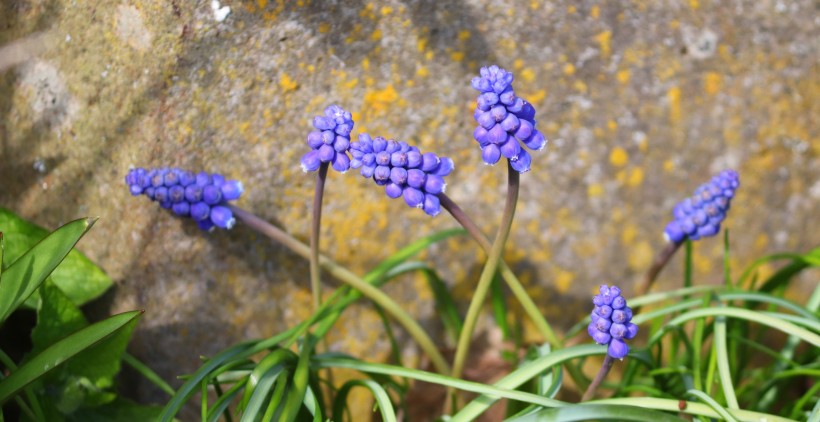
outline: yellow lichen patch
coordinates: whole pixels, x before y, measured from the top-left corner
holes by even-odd
[[[341,84],[342,87],[346,89],[351,89],[355,88],[358,84],[359,80],[356,78],[349,80]]]
[[[700,273],[711,273],[713,266],[713,260],[709,257],[705,256],[698,252],[698,248],[694,248],[693,255],[693,266],[696,271]]]
[[[567,13],[569,14],[573,14],[577,12],[577,10],[576,6],[572,5],[571,5],[567,7]]]
[[[546,98],[547,94],[546,90],[542,89],[541,89],[529,95],[525,95],[524,98],[526,98],[528,102],[536,104],[541,102],[542,101]]]
[[[611,35],[612,35],[611,31],[604,31],[595,36],[595,39],[598,43],[600,47],[601,53],[601,57],[605,59],[609,58],[611,51]]]
[[[722,86],[722,76],[715,72],[707,72],[704,76],[703,83],[705,92],[710,95],[714,95],[718,93]]]
[[[387,6],[383,6],[380,10],[382,16],[386,16],[390,15],[393,11],[392,7]]]
[[[513,69],[517,71],[521,70],[524,66],[524,61],[521,59],[515,59],[513,63]]]
[[[766,250],[768,246],[769,242],[768,236],[764,233],[759,233],[756,237],[754,243],[754,249],[760,251]]]
[[[700,5],[698,0],[689,0],[689,4],[691,9],[696,10],[698,9]]]
[[[651,263],[653,256],[653,251],[648,241],[645,240],[641,241],[631,248],[628,258],[628,264],[631,270],[636,271],[642,271],[648,269]]]
[[[455,51],[450,53],[450,59],[456,62],[462,62],[465,56],[465,53],[461,51]]]
[[[554,281],[555,286],[559,293],[563,294],[567,292],[575,278],[575,274],[557,267],[555,276]]]
[[[380,41],[382,37],[382,32],[380,29],[376,29],[371,33],[370,38],[370,40],[373,41]]]
[[[419,66],[416,71],[416,75],[420,77],[426,77],[429,75],[429,71],[427,67],[425,66]]]
[[[621,241],[624,246],[631,246],[637,235],[637,228],[634,224],[628,223],[624,228],[621,234]]]
[[[566,65],[565,63],[563,70],[564,74],[571,76],[572,75],[575,73],[575,66],[571,63],[567,63]]]
[[[528,67],[521,70],[520,75],[523,80],[527,82],[531,82],[535,81],[536,77],[534,70]]]
[[[321,22],[318,27],[318,31],[323,34],[325,34],[329,32],[331,28],[331,26],[329,23],[325,22]]]
[[[467,40],[471,37],[471,35],[470,31],[466,30],[460,30],[458,34],[458,40],[462,42],[466,41]]]
[[[291,78],[288,74],[283,72],[280,77],[279,81],[279,85],[283,92],[290,92],[296,90],[298,87],[298,83]]]
[[[617,78],[618,82],[624,85],[628,84],[631,76],[631,73],[629,69],[623,69],[619,71],[618,71],[616,75],[616,80]]]
[[[611,131],[616,131],[618,127],[618,125],[616,121],[611,119],[607,121],[607,128]]]
[[[668,173],[673,172],[675,169],[675,164],[673,160],[672,159],[668,159],[663,162],[663,170]]]
[[[673,87],[668,90],[667,95],[667,99],[669,103],[669,119],[672,123],[676,123],[680,121],[681,117],[681,108],[680,104],[681,96],[681,89],[678,87]]]
[[[595,5],[591,7],[590,12],[590,17],[592,17],[594,19],[598,19],[600,15],[600,7],[597,5]]]
[[[370,91],[366,92],[364,96],[364,101],[365,107],[375,111],[383,111],[397,100],[398,100],[398,94],[391,83],[386,86],[386,87],[380,90]]]
[[[584,82],[580,80],[576,80],[573,84],[573,88],[578,91],[582,93],[587,93],[588,91],[588,86]]]
[[[643,168],[637,167],[630,170],[627,180],[626,184],[630,187],[637,187],[641,185],[644,179],[644,173]]]
[[[592,198],[601,196],[604,192],[604,189],[602,185],[597,183],[593,183],[595,184],[590,184],[587,188],[587,193],[588,197]]]
[[[424,52],[427,48],[428,40],[425,38],[421,37],[417,40],[416,47],[418,52]]]
[[[610,153],[609,160],[612,165],[617,167],[621,167],[627,164],[629,158],[627,152],[623,148],[619,147],[615,147]]]
[[[536,10],[541,7],[541,2],[536,0],[532,0],[529,5],[529,6],[531,9],[532,10]]]

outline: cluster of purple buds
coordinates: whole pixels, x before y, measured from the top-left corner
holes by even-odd
[[[591,314],[591,321],[588,327],[588,333],[596,343],[608,345],[607,354],[613,358],[622,359],[628,354],[629,348],[625,341],[633,338],[637,335],[638,325],[631,323],[632,316],[632,310],[627,306],[625,298],[620,295],[621,291],[617,286],[600,285],[600,294],[593,296],[593,303],[595,307]]]
[[[197,174],[175,168],[164,168],[147,170],[143,168],[136,168],[130,170],[125,179],[133,196],[145,195],[152,200],[158,202],[162,208],[170,209],[179,216],[190,217],[196,221],[201,229],[208,231],[215,227],[230,229],[235,223],[235,219],[231,210],[227,205],[227,201],[236,200],[241,196],[243,189],[241,182],[234,180],[226,180],[221,174],[201,172]]]
[[[386,194],[391,198],[403,197],[408,206],[423,209],[428,215],[435,216],[440,212],[440,203],[437,195],[445,190],[446,186],[443,178],[453,170],[454,164],[450,158],[440,157],[433,153],[421,153],[417,147],[411,146],[404,142],[398,142],[380,137],[372,138],[365,133],[359,135],[358,141],[351,143],[350,150],[352,158],[351,168],[360,168],[361,175],[366,178],[372,178],[377,184],[385,187]]]
[[[350,159],[347,154],[350,143],[350,134],[354,126],[351,114],[337,105],[331,105],[325,109],[325,116],[314,116],[313,125],[316,129],[307,136],[307,143],[312,149],[301,158],[301,167],[305,172],[318,170],[322,163],[330,163],[334,170],[343,173],[350,169]]]
[[[725,218],[732,200],[739,185],[739,177],[737,172],[733,170],[724,170],[707,183],[700,186],[695,192],[693,196],[682,201],[676,205],[673,212],[674,218],[665,228],[665,236],[669,242],[680,243],[687,237],[693,240],[716,235],[720,230],[720,224]]]
[[[495,165],[503,155],[508,159],[513,169],[522,173],[530,170],[531,157],[527,151],[521,147],[520,142],[532,150],[542,150],[546,144],[546,138],[536,129],[535,112],[533,106],[515,94],[512,87],[513,74],[494,65],[480,68],[480,76],[472,79],[472,87],[480,92],[474,116],[479,125],[474,132],[474,137],[481,147],[483,161],[489,165]]]

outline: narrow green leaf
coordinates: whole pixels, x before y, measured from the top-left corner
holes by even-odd
[[[512,338],[512,333],[507,320],[508,310],[505,296],[503,291],[502,280],[499,274],[497,272],[491,281],[490,290],[491,307],[493,312],[494,319],[502,333],[503,339],[508,340]]]
[[[265,376],[265,374],[280,373],[284,367],[295,359],[295,355],[289,350],[280,348],[273,351],[263,358],[250,374],[243,398],[238,407],[241,410],[248,406],[252,397],[256,396],[259,401],[258,406],[261,406],[261,402],[269,391],[275,379],[274,375]],[[256,393],[259,385],[264,378],[266,381],[264,395],[260,396]],[[259,411],[258,407],[255,411]]]
[[[246,385],[247,377],[238,380],[223,394],[219,397],[213,405],[208,411],[207,420],[209,422],[217,422],[223,414],[227,415],[226,410],[232,401]]]
[[[617,405],[610,405],[580,404],[569,406],[545,409],[510,420],[508,422],[567,422],[597,420],[653,422],[681,422],[683,419],[658,411],[631,406]]]
[[[173,397],[169,401],[164,408],[159,420],[165,422],[171,421],[187,400],[194,394],[202,379],[214,377],[214,371],[227,363],[243,360],[255,354],[274,346],[285,339],[291,336],[298,326],[270,338],[263,340],[252,340],[235,345],[221,352],[209,360],[190,376],[186,380]]]
[[[242,414],[241,422],[255,421],[261,417],[262,406],[268,403],[267,398],[275,382],[280,383],[287,383],[288,371],[281,365],[275,365],[261,375],[254,385],[252,392]],[[246,393],[252,390],[246,389]],[[275,398],[271,402],[277,402]],[[278,390],[283,393],[285,390]]]
[[[423,250],[438,242],[454,236],[466,234],[466,230],[462,228],[454,228],[437,232],[418,240],[403,248],[386,258],[363,278],[367,281],[374,280],[382,276],[392,268],[408,259]]]
[[[322,422],[323,418],[322,419],[321,407],[319,404],[319,400],[314,393],[312,388],[308,386],[305,396],[303,404],[309,411],[313,416],[313,422]]]
[[[122,353],[122,361],[140,374],[161,390],[171,396],[172,396],[176,393],[171,386],[149,367],[140,361],[135,357],[127,353]]]
[[[291,422],[295,420],[299,412],[307,390],[309,374],[309,363],[316,341],[311,335],[308,335],[301,346],[297,363],[292,380],[292,387],[288,393],[287,401],[280,420]]]
[[[59,266],[55,268],[51,275],[54,282],[71,300],[75,305],[80,306],[99,296],[113,285],[113,281],[97,266],[79,251],[75,249],[70,252]],[[6,209],[0,208],[0,229],[4,230],[8,236],[7,262],[12,262],[21,256],[38,242],[48,235],[49,231],[25,220]],[[30,308],[36,308],[39,297],[39,291],[35,291],[23,304]]]
[[[631,397],[629,398],[617,398],[598,400],[587,403],[591,405],[608,404],[626,405],[665,411],[669,412],[684,413],[692,415],[704,416],[710,418],[721,418],[720,414],[715,411],[712,407],[704,404],[676,399],[669,399],[646,397]],[[727,409],[728,412],[737,419],[745,421],[789,422],[796,422],[794,420],[771,414],[735,409]]]
[[[606,353],[606,348],[602,346],[593,344],[586,344],[554,351],[550,354],[523,365],[495,383],[495,387],[507,389],[516,389],[529,380],[534,378],[551,367],[576,358]],[[453,422],[473,420],[498,400],[497,396],[482,395],[469,403],[453,417]]]
[[[62,261],[81,237],[87,232],[97,219],[84,218],[68,223],[56,230],[25,253],[7,268],[0,279],[0,324],[38,288],[43,281]]]
[[[766,313],[753,311],[745,309],[729,307],[712,307],[710,308],[698,309],[688,312],[670,320],[664,329],[654,334],[647,343],[651,345],[658,341],[665,331],[692,319],[711,317],[724,316],[742,319],[765,325],[779,330],[787,334],[793,335],[817,347],[820,347],[820,335],[814,333],[782,319],[771,316]]]
[[[728,407],[732,409],[738,409],[739,405],[735,394],[727,348],[726,335],[726,316],[717,316],[714,325],[714,346],[716,353],[718,373],[721,385]]]
[[[396,416],[389,396],[382,386],[371,380],[352,380],[347,382],[338,390],[333,406],[333,420],[338,421],[342,421],[348,395],[353,387],[364,387],[368,389],[372,392],[382,416],[382,420],[386,422],[396,422]]]
[[[62,364],[82,351],[117,332],[141,315],[142,311],[132,311],[112,316],[83,329],[59,341],[30,360],[19,368],[0,383],[0,403],[5,401],[22,388],[49,371]]]
[[[76,421],[91,422],[130,421],[151,421],[156,419],[162,408],[159,406],[149,406],[136,403],[119,396],[116,400],[104,405],[86,409],[81,409],[72,414],[71,420]]]

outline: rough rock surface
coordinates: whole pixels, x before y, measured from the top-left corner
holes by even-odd
[[[743,183],[725,227],[731,228],[732,264],[737,271],[764,253],[806,249],[820,242],[820,233],[809,225],[820,207],[818,18],[812,1],[593,2],[585,1],[390,0],[386,1],[224,1],[216,11],[210,1],[123,1],[15,0],[0,3],[0,46],[44,31],[52,45],[27,62],[0,73],[0,203],[49,228],[84,215],[103,217],[80,247],[118,282],[105,312],[146,309],[130,350],[168,379],[196,368],[199,359],[242,339],[269,335],[299,322],[310,310],[306,262],[244,227],[208,235],[143,198],[130,198],[122,179],[130,166],[172,166],[221,172],[243,181],[248,191],[238,203],[306,240],[314,177],[298,169],[311,117],[333,102],[353,112],[357,134],[364,131],[411,142],[456,160],[456,170],[448,179],[448,194],[474,215],[488,234],[495,229],[504,198],[504,166],[485,167],[472,136],[475,93],[468,84],[480,66],[496,63],[516,73],[516,91],[536,106],[539,126],[551,141],[543,152],[534,154],[533,171],[524,175],[518,214],[506,254],[547,316],[565,326],[586,309],[593,287],[605,281],[631,287],[650,263],[673,205],[722,168],[738,169]],[[330,175],[324,208],[323,250],[360,274],[393,251],[424,234],[456,225],[446,214],[432,219],[394,199],[354,173]],[[332,348],[377,359],[390,348],[375,311],[364,303],[348,311],[331,338]],[[483,257],[472,244],[460,239],[441,244],[423,257],[439,267],[463,300],[476,282]],[[422,280],[410,277],[385,288],[436,333],[431,295]],[[716,238],[697,242],[694,258],[697,283],[717,282],[722,270],[722,242]],[[661,276],[664,285],[680,283],[680,259]],[[409,358],[418,354],[411,344],[405,351]],[[337,284],[326,278],[327,291]]]

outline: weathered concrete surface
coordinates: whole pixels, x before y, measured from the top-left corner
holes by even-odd
[[[739,169],[743,184],[725,227],[732,228],[732,263],[738,270],[763,253],[806,249],[820,242],[820,232],[812,229],[820,204],[818,18],[812,1],[653,2],[527,1],[225,1],[231,12],[219,23],[209,1],[9,1],[0,4],[0,45],[43,30],[56,41],[45,53],[0,75],[0,203],[47,227],[89,214],[103,217],[80,246],[118,281],[109,312],[146,308],[131,350],[168,378],[195,369],[199,359],[241,339],[270,335],[301,320],[310,308],[306,262],[240,226],[228,233],[204,234],[143,198],[130,198],[122,180],[129,166],[175,166],[221,172],[244,181],[248,191],[239,203],[306,240],[313,178],[298,170],[310,119],[334,102],[353,112],[357,134],[363,131],[409,141],[454,158],[458,167],[448,179],[448,193],[476,217],[488,233],[495,228],[503,202],[504,168],[482,166],[478,146],[471,138],[474,93],[468,83],[481,65],[497,63],[516,73],[516,91],[536,105],[540,129],[552,140],[547,149],[534,155],[533,171],[524,175],[519,211],[507,254],[547,315],[567,325],[567,316],[587,308],[590,290],[603,281],[632,285],[649,264],[673,204],[727,165]],[[359,273],[419,235],[456,225],[446,214],[433,219],[385,196],[381,190],[353,173],[330,176],[324,215],[323,250]],[[332,338],[333,348],[373,358],[384,356],[389,347],[374,311],[364,304],[347,313]],[[425,257],[439,266],[463,299],[475,284],[482,255],[461,239],[439,246]],[[421,280],[409,278],[386,289],[435,332],[431,296]],[[712,238],[696,244],[694,260],[698,282],[714,281],[721,272],[721,241]],[[678,263],[662,274],[665,284],[680,283]]]

